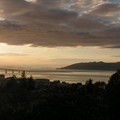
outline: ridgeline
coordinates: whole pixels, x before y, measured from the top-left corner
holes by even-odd
[[[59,68],[62,69],[71,69],[84,70],[106,70],[115,71],[115,70],[120,68],[120,62],[112,63],[98,62],[90,62],[86,63],[76,63],[65,67]]]

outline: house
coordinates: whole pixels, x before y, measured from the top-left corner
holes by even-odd
[[[0,80],[1,80],[5,79],[5,75],[4,74],[0,74]]]

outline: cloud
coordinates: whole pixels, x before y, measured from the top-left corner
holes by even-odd
[[[30,10],[29,6],[30,8],[30,4],[27,2],[23,0],[0,0],[0,4],[1,14],[4,15],[2,16],[6,18],[13,17],[14,16],[22,13],[28,11],[29,8]]]
[[[114,16],[115,14],[116,13],[120,11],[120,5],[119,4],[115,4],[107,2],[107,3],[102,4],[94,8],[91,13],[96,15],[105,16]]]
[[[49,64],[47,65],[49,66],[50,65],[58,67],[64,66],[76,63],[89,61],[93,61],[93,59],[89,59],[77,58],[58,58],[52,59],[53,58],[49,59],[45,62]],[[44,63],[45,61],[46,60],[43,61]]]
[[[113,45],[114,46],[110,45],[112,46],[105,46],[105,48],[120,48],[119,44],[118,46],[116,45],[117,46]]]
[[[16,53],[0,53],[0,56],[25,56],[29,54]]]
[[[6,19],[0,21],[0,42],[2,43],[6,43],[10,45],[24,45],[28,44],[35,47],[43,46],[44,47],[61,47],[90,46],[96,46],[108,48],[120,48],[120,43],[119,41],[120,37],[119,33],[120,29],[120,17],[119,19],[120,12],[119,14],[120,6],[120,1],[104,0],[85,0],[87,1],[81,0],[38,0],[34,1],[34,5],[32,1],[25,0],[14,0],[6,1],[0,0],[0,17]]]
[[[112,56],[115,57],[120,58],[120,55],[115,55],[117,56]]]

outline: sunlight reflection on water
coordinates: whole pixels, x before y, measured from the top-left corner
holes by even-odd
[[[93,82],[99,81],[103,81],[107,82],[112,74],[115,72],[113,71],[95,71],[89,70],[91,71],[85,70],[87,71],[83,70],[83,71],[81,70],[77,71],[79,70],[74,71],[76,70],[72,71],[67,70],[65,71],[66,70],[62,71],[63,70],[59,71],[56,70],[52,71],[47,71],[31,72],[30,73],[28,72],[26,73],[28,78],[29,77],[32,75],[34,79],[42,79],[40,78],[50,79],[51,81],[55,80],[66,81],[64,82],[75,83],[85,83],[88,79],[92,78],[90,79],[93,79]],[[6,77],[12,76],[12,73],[10,72],[9,71],[6,75]],[[18,77],[22,76],[19,73],[15,72],[14,74]]]

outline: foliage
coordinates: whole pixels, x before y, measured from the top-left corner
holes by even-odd
[[[6,120],[10,119],[15,120],[30,120],[49,119],[53,119],[60,120],[58,119],[89,120],[104,120],[117,119],[118,116],[119,118],[119,111],[116,109],[119,109],[120,105],[120,83],[116,84],[112,86],[112,82],[110,82],[107,84],[103,82],[97,82],[93,84],[91,80],[87,81],[85,85],[79,84],[72,84],[62,83],[48,82],[48,84],[44,84],[42,83],[40,88],[35,88],[35,81],[32,77],[30,78],[21,78],[11,77],[8,81],[6,79],[3,81],[7,81],[8,82],[5,84],[1,84],[0,89],[0,118]],[[111,77],[110,81],[115,81]]]

